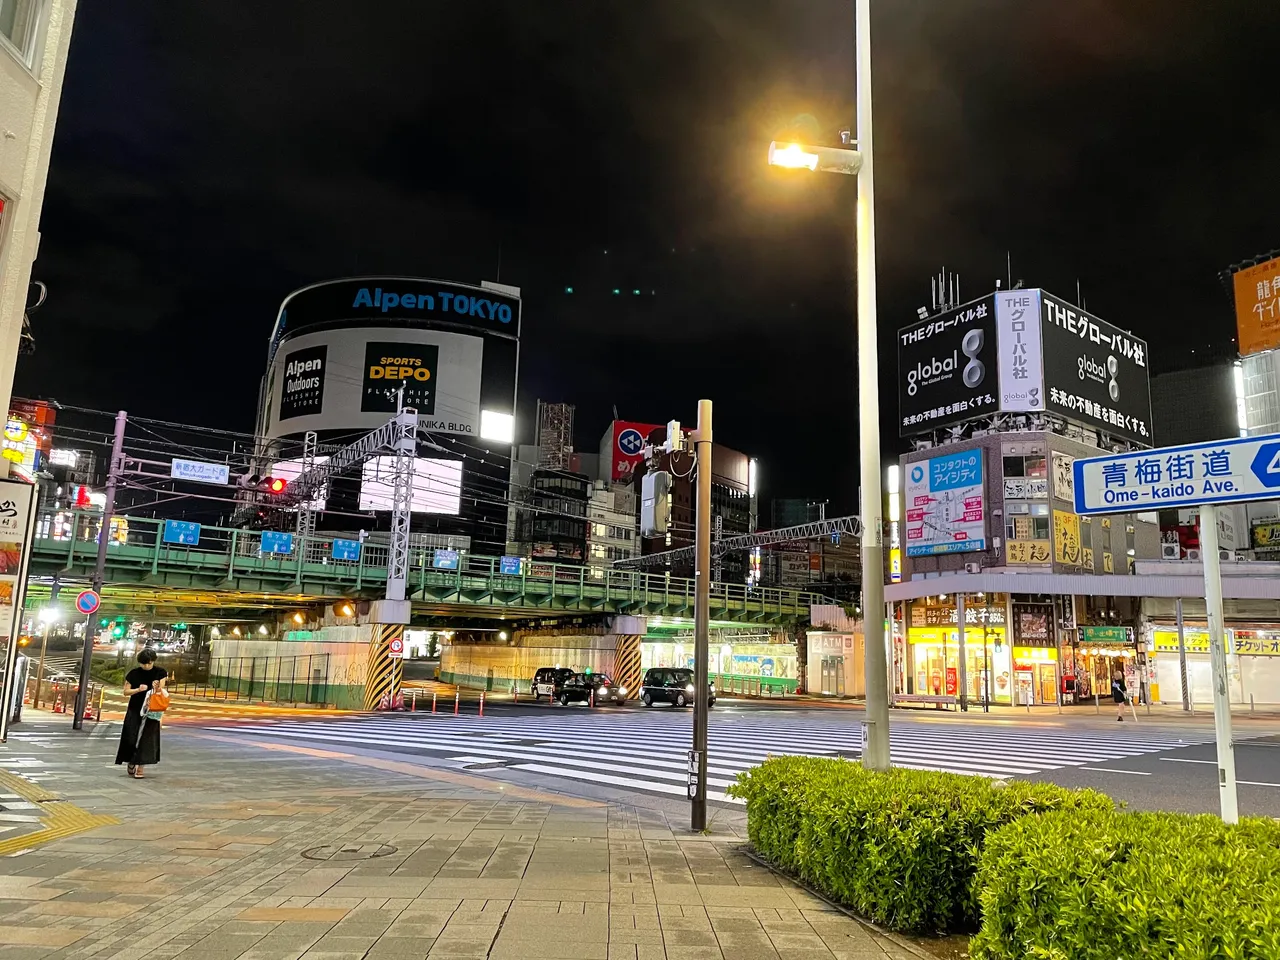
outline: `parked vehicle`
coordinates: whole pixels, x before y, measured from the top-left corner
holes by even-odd
[[[656,702],[669,703],[677,707],[692,706],[695,699],[694,672],[686,668],[649,668],[642,679],[641,699],[647,708]],[[714,706],[716,699],[715,685],[712,681],[709,685],[709,706]]]
[[[557,699],[563,706],[575,702],[589,702],[594,694],[594,701],[596,705],[615,704],[621,705],[626,703],[628,689],[614,685],[607,674],[592,674],[578,673],[566,679],[559,689]]]
[[[546,695],[549,701],[555,699],[563,683],[576,673],[573,669],[561,667],[544,667],[537,670],[530,685],[530,693],[535,701]]]

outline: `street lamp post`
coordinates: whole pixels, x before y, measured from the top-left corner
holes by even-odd
[[[870,19],[870,0],[854,0],[856,37],[855,44],[857,101],[856,149],[770,144],[769,163],[779,166],[856,175],[858,187],[856,217],[857,348],[858,356],[861,515],[863,525],[862,548],[862,601],[867,728],[862,763],[868,769],[885,770],[890,767],[889,728],[888,658],[881,620],[885,609],[880,457],[879,398],[876,299]]]
[[[37,618],[42,622],[42,636],[40,654],[37,671],[37,681],[33,705],[38,710],[41,704],[41,691],[48,637],[52,624],[58,620],[59,612],[57,607],[42,607]]]

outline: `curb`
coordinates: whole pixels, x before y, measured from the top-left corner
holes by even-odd
[[[739,845],[737,849],[750,859],[800,887],[812,896],[821,900],[851,919],[878,934],[914,956],[928,960],[937,960],[937,955],[923,950],[915,944],[896,933],[873,923],[815,889],[804,881],[781,869],[771,862],[758,854],[751,845],[748,843]]]

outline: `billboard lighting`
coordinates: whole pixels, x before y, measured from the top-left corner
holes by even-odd
[[[481,439],[505,443],[512,443],[514,439],[514,418],[512,414],[489,410],[481,410],[480,433]]]

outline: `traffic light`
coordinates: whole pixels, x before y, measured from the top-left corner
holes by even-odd
[[[278,477],[268,477],[264,482],[268,492],[274,495],[279,495],[283,493],[287,486],[287,482],[284,478]]]
[[[256,491],[274,496],[281,496],[287,488],[288,482],[287,478],[268,475],[252,474],[247,474],[237,478],[237,485],[244,489]]]

